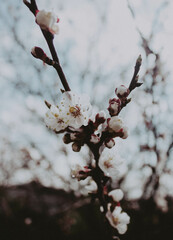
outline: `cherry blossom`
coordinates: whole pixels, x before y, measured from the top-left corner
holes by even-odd
[[[120,166],[123,164],[123,160],[118,154],[117,155],[113,149],[105,149],[102,153],[99,160],[99,166],[106,176],[110,177],[114,179],[118,177],[120,172],[119,171]]]
[[[82,125],[86,126],[90,117],[92,112],[92,108],[90,103],[89,98],[86,94],[80,95],[77,94],[71,91],[67,92],[64,92],[62,95],[62,101],[61,99],[59,106],[58,104],[59,112],[60,110],[63,114],[63,115],[67,117],[69,121],[69,126],[76,128],[80,128]]]
[[[67,117],[63,114],[61,112],[58,107],[54,106],[56,105],[51,105],[50,109],[47,111],[45,119],[45,124],[46,122],[47,127],[53,130],[58,132],[62,130],[63,130],[68,127],[68,123],[69,121]]]
[[[60,102],[57,106],[52,105],[50,109],[50,110],[47,111],[45,121],[47,126],[51,129],[56,131],[60,131],[68,127],[68,126],[72,127],[76,129],[80,128],[83,125],[87,125],[89,118],[91,114],[91,106],[89,101],[89,97],[86,96],[88,95],[78,95],[72,92],[65,92],[62,94],[62,98]],[[70,135],[74,137],[76,135]]]
[[[130,220],[130,218],[127,213],[123,212],[122,213],[122,208],[118,206],[113,210],[113,212],[110,211],[110,207],[109,206],[108,210],[106,214],[106,217],[111,225],[113,227],[117,229],[120,234],[124,234],[127,230],[127,224],[129,224]]]

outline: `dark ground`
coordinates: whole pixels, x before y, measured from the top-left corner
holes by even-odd
[[[42,187],[32,182],[31,184],[22,186],[0,189],[0,240],[12,240],[16,239],[21,240],[73,240],[107,240],[112,239],[112,234],[107,226],[101,214],[97,205],[86,204],[80,207],[82,200],[76,201],[76,198],[71,194],[64,193],[63,191],[59,191]],[[138,210],[126,209],[131,218],[131,222],[125,235],[120,236],[120,240],[173,240],[173,215],[172,211],[165,214],[157,210],[152,201],[148,201],[141,203],[140,211]]]

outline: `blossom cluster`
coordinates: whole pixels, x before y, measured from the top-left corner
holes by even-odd
[[[92,111],[92,107],[89,100],[88,96],[84,94],[79,95],[71,91],[62,93],[61,99],[57,105],[50,104],[49,109],[46,114],[45,122],[48,128],[53,130],[58,133],[66,132],[63,139],[66,144],[73,142],[72,147],[74,151],[78,152],[84,144],[101,147],[103,145],[108,148],[112,148],[115,144],[114,137],[120,137],[125,140],[128,136],[128,130],[127,126],[123,123],[122,119],[117,116],[112,116],[109,110],[110,117],[106,118],[106,114],[103,110],[94,115],[94,120],[92,120],[93,116]],[[109,105],[108,110],[111,109]]]
[[[92,107],[89,100],[89,97],[85,95],[79,95],[71,91],[63,92],[61,98],[56,106],[49,104],[49,108],[46,114],[45,121],[46,125],[56,133],[65,133],[63,140],[66,144],[72,143],[72,148],[74,152],[79,152],[82,146],[85,144],[89,147],[92,152],[95,159],[86,166],[84,166],[77,164],[71,169],[71,176],[79,181],[90,180],[90,185],[86,187],[88,193],[96,195],[99,187],[100,182],[97,181],[97,170],[98,168],[101,175],[102,175],[102,179],[106,179],[105,184],[110,179],[114,180],[118,179],[121,167],[125,163],[119,155],[115,154],[113,146],[115,145],[115,138],[119,137],[123,139],[127,138],[128,134],[128,130],[121,118],[116,115],[112,114],[112,98],[109,102],[108,112],[109,116],[107,117],[105,111],[101,111],[93,115],[92,111]],[[127,229],[127,225],[130,220],[129,216],[123,212],[119,202],[120,202],[123,197],[123,193],[119,188],[109,192],[108,193],[106,184],[102,187],[103,189],[104,199],[106,206],[105,216],[108,220],[111,226],[117,229],[120,234],[124,234]],[[121,109],[121,102],[125,100],[128,95],[128,90],[125,86],[121,86],[114,91],[119,97],[117,101],[119,104],[118,109]],[[97,160],[94,155],[98,151],[99,157]]]
[[[59,132],[68,128],[69,127],[76,129],[80,128],[82,125],[86,126],[88,122],[89,118],[91,114],[91,105],[89,101],[89,97],[86,95],[77,95],[77,94],[70,91],[71,92],[65,92],[62,94],[62,98],[59,103],[58,105],[51,105],[50,109],[47,111],[45,121],[47,126],[51,129],[57,132]],[[72,135],[71,136],[73,139]]]
[[[123,85],[120,86],[115,89],[115,97],[109,100],[108,111],[101,111],[97,113],[93,113],[92,107],[88,96],[84,94],[78,94],[72,91],[71,90],[65,77],[53,44],[53,35],[59,33],[59,19],[56,14],[42,10],[38,10],[37,5],[35,0],[31,1],[30,3],[26,0],[23,1],[35,16],[35,21],[40,27],[49,47],[53,59],[50,59],[42,49],[38,47],[34,47],[31,52],[34,57],[40,59],[45,63],[53,66],[56,70],[64,87],[61,98],[56,105],[45,102],[48,108],[45,118],[46,126],[57,134],[64,133],[63,142],[66,144],[71,144],[73,151],[78,152],[80,151],[82,146],[87,145],[92,154],[92,159],[88,162],[86,166],[82,166],[80,163],[75,165],[71,170],[71,176],[80,182],[86,182],[86,189],[94,198],[99,200],[101,205],[101,210],[112,227],[118,230],[119,234],[124,234],[130,221],[130,217],[124,212],[122,210],[120,203],[123,197],[123,193],[121,189],[117,189],[111,190],[111,180],[115,181],[119,177],[121,168],[124,163],[122,159],[118,155],[114,153],[115,138],[119,137],[125,140],[128,136],[128,129],[121,118],[118,116],[123,107],[124,107],[131,101],[127,98],[131,91],[143,83],[138,83],[138,74],[141,63],[141,56],[136,60],[135,72],[131,82],[128,88]]]

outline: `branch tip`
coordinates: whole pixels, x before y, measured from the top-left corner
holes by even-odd
[[[140,87],[143,83],[139,82],[141,83],[136,83],[136,87]]]
[[[140,65],[141,67],[142,61],[141,53],[137,59],[136,64],[136,65]]]

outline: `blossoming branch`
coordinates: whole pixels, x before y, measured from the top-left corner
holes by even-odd
[[[58,74],[64,89],[60,100],[55,104],[51,104],[46,101],[45,102],[48,108],[45,119],[46,126],[58,134],[63,133],[64,135],[63,140],[65,144],[71,143],[72,151],[79,152],[84,145],[87,145],[91,152],[92,152],[93,158],[87,166],[83,166],[78,163],[71,171],[71,176],[79,181],[87,179],[90,184],[88,187],[88,191],[92,196],[94,198],[99,200],[101,210],[110,224],[110,226],[117,230],[120,234],[124,234],[130,221],[130,217],[122,209],[120,203],[123,197],[123,193],[121,189],[117,189],[111,190],[111,181],[116,180],[119,174],[119,170],[123,163],[123,161],[120,156],[116,155],[114,151],[115,138],[119,137],[125,140],[128,136],[128,129],[121,118],[118,116],[121,111],[131,100],[129,96],[132,90],[142,85],[142,83],[138,82],[138,74],[142,60],[140,55],[136,62],[134,73],[131,81],[128,87],[121,85],[115,89],[115,97],[109,100],[108,109],[108,116],[104,110],[97,113],[93,113],[91,104],[88,96],[84,94],[78,94],[72,91],[71,91],[64,73],[61,67],[59,59],[53,43],[54,35],[59,32],[59,19],[55,13],[39,10],[35,0],[28,1],[24,0],[25,4],[35,16],[35,22],[39,25],[51,53],[52,59],[48,57],[44,51],[40,47],[35,47],[30,51],[34,57],[55,68]]]

